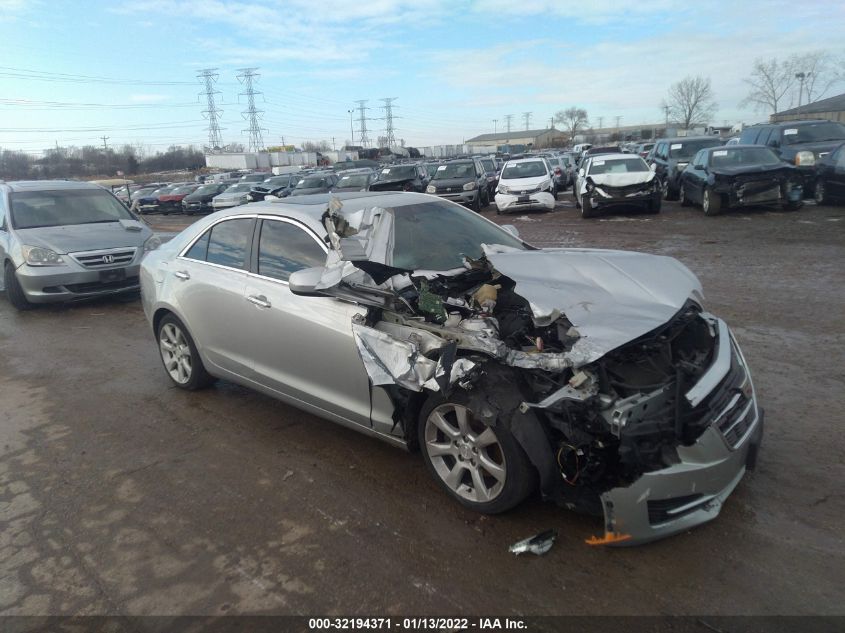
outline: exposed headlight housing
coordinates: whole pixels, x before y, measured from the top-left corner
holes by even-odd
[[[816,163],[816,158],[814,153],[810,151],[800,151],[796,153],[795,160],[795,166],[812,166]]]
[[[426,189],[426,193],[431,194],[435,193],[436,191],[436,187],[433,185],[428,185]]]
[[[463,190],[466,191],[471,191],[476,189],[477,188],[477,184],[474,180],[473,182],[470,182],[463,185]]]
[[[143,252],[146,253],[158,249],[162,244],[160,238],[154,235],[152,235],[144,242],[143,247]]]
[[[508,194],[512,191],[511,190],[507,185],[499,184],[498,189],[498,193]]]
[[[66,265],[61,255],[50,249],[34,246],[23,245],[21,248],[23,256],[27,264],[34,266],[53,266]]]

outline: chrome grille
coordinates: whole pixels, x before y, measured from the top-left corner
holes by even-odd
[[[97,269],[122,266],[126,266],[134,260],[137,248],[119,248],[117,249],[106,249],[102,250],[73,253],[70,254],[78,263],[87,268]]]

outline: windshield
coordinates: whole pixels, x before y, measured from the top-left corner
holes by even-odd
[[[845,126],[840,123],[832,122],[819,122],[821,123],[803,125],[796,128],[787,128],[783,130],[783,142],[788,145],[797,143],[845,140]]]
[[[317,178],[306,178],[302,180],[296,185],[296,189],[317,188],[321,188],[325,186],[325,178],[319,177]]]
[[[240,180],[243,182],[260,182],[266,179],[266,176],[262,174],[256,174],[254,175],[250,175],[242,176]]]
[[[404,179],[415,178],[416,175],[414,166],[400,166],[398,167],[393,167],[382,169],[379,173],[379,179],[384,181],[387,180]]]
[[[613,160],[598,158],[593,159],[589,168],[589,174],[594,175],[620,173],[649,172],[649,168],[643,159],[638,157],[637,158],[614,159]]]
[[[712,167],[727,167],[753,165],[776,165],[781,163],[780,159],[772,150],[762,147],[750,147],[746,148],[735,148],[714,150],[711,155],[711,159],[710,163]]]
[[[343,176],[337,184],[336,187],[340,188],[349,187],[361,188],[367,186],[369,181],[369,176],[366,174],[359,174],[357,175]]]
[[[547,161],[550,165],[553,168],[562,166],[560,164],[560,159],[557,157],[547,157]]]
[[[194,185],[188,186],[180,187],[171,192],[174,195],[188,194],[194,192],[198,187]]]
[[[289,176],[279,176],[275,177],[269,178],[260,183],[261,188],[266,188],[273,189],[279,187],[285,187],[288,185],[290,178]]]
[[[515,237],[469,210],[446,201],[433,201],[424,203],[397,207],[392,210],[395,218],[394,235],[393,266],[409,270],[449,270],[463,266],[463,256],[478,259],[482,254],[481,244],[499,244],[525,250],[525,245]]]
[[[545,162],[537,160],[535,161],[514,163],[512,162],[506,164],[502,173],[502,179],[516,179],[532,177],[546,176],[548,173]]]
[[[140,189],[132,193],[132,197],[134,198],[146,196],[152,193],[157,190],[150,188],[143,188],[145,189]]]
[[[669,154],[670,158],[690,158],[701,149],[712,147],[717,147],[722,145],[721,141],[717,138],[711,139],[702,139],[694,141],[682,141],[670,143]]]
[[[472,179],[476,177],[475,167],[473,163],[469,162],[461,163],[450,163],[438,166],[432,178],[434,180],[463,178]]]
[[[132,220],[132,216],[121,203],[106,191],[85,189],[87,190],[63,190],[16,192],[11,194],[11,217],[13,226],[18,229],[111,222],[115,222],[121,219]]]
[[[484,159],[480,161],[485,171],[490,172],[496,171],[495,165],[494,164],[492,160],[488,159]]]
[[[431,175],[435,173],[438,166],[438,164],[436,163],[427,163],[429,164],[425,164],[426,170],[429,175]]]
[[[247,182],[243,183],[239,183],[231,186],[225,190],[225,193],[230,193],[247,192],[251,190],[251,184]]]

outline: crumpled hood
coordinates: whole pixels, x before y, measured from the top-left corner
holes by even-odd
[[[240,192],[223,193],[213,197],[216,199],[222,201],[226,201],[235,200],[241,198],[245,198],[249,192],[244,191]]]
[[[150,229],[139,222],[132,220],[116,222],[22,229],[16,229],[20,242],[27,245],[48,248],[60,254],[83,251],[123,247],[138,247],[153,234]],[[132,227],[128,230],[125,226]]]
[[[515,282],[514,291],[529,302],[537,325],[550,324],[563,313],[581,336],[569,353],[575,366],[593,362],[608,352],[651,331],[670,320],[691,297],[699,301],[703,300],[701,283],[688,268],[674,258],[624,251],[564,248],[523,251],[484,245],[485,255],[497,271]]]
[[[784,173],[784,174],[797,172],[798,168],[785,163],[762,165],[728,166],[712,167],[710,169],[711,173],[730,177],[734,176],[758,174],[762,174],[766,175],[771,174]]]
[[[647,171],[649,172],[631,172],[602,174],[590,175],[587,177],[599,186],[603,185],[613,187],[622,187],[649,182],[655,178],[655,172]]]

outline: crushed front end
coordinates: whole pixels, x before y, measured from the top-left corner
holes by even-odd
[[[722,504],[754,461],[761,439],[763,422],[746,362],[724,321],[701,310],[701,287],[692,273],[674,259],[633,253],[579,249],[524,250],[485,244],[480,259],[466,258],[462,269],[449,271],[409,271],[392,267],[393,214],[375,207],[346,218],[333,209],[323,216],[332,246],[317,289],[367,305],[370,311],[352,322],[354,338],[372,386],[385,388],[397,406],[396,426],[405,428],[407,438],[415,421],[407,404],[427,392],[458,396],[489,427],[503,426],[515,437],[539,475],[542,496],[565,507],[604,516],[605,537],[594,542],[628,545],[643,543],[674,534],[715,518]]]

